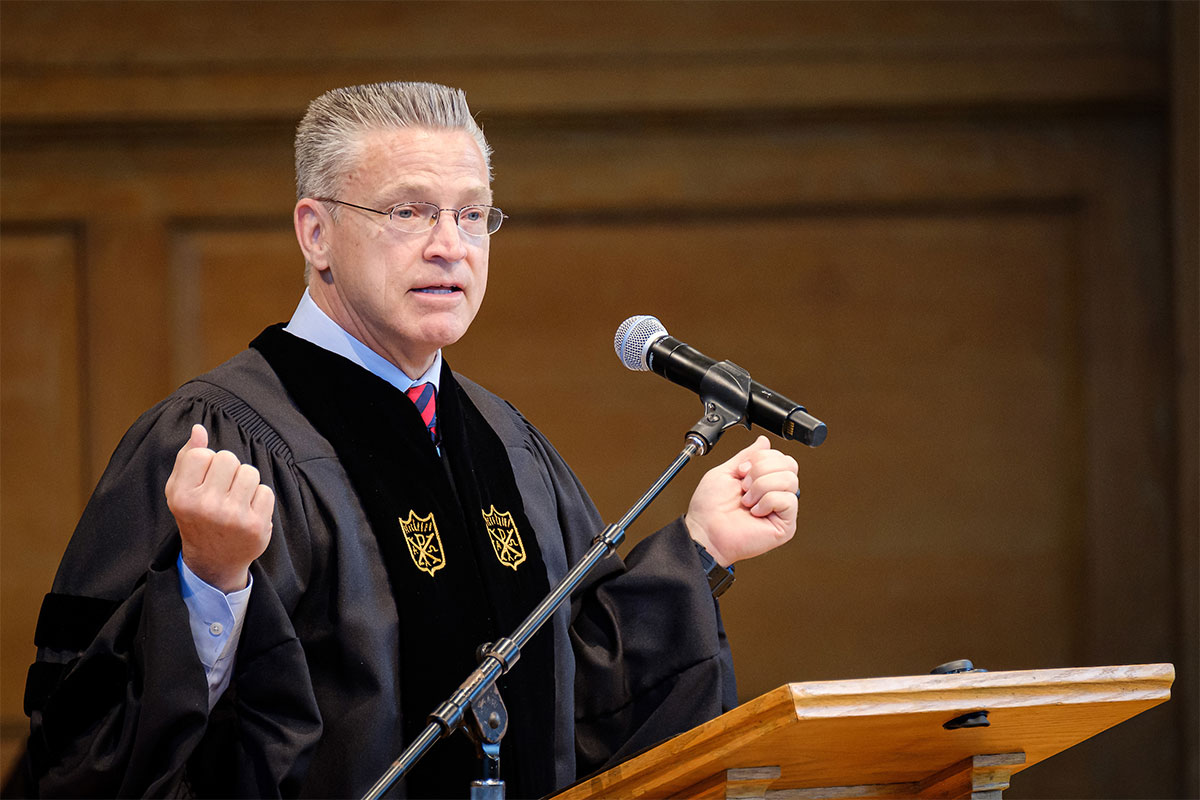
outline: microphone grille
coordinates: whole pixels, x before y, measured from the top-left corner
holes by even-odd
[[[647,315],[637,315],[627,319],[618,327],[614,339],[614,346],[617,356],[628,369],[636,371],[648,371],[647,355],[651,344],[658,339],[667,335],[666,329],[657,318]]]

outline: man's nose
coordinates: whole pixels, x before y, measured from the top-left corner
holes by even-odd
[[[433,221],[433,227],[436,228],[444,224],[450,225],[456,228],[458,228],[457,211],[450,209],[439,209],[436,214]]]
[[[465,246],[462,236],[462,232],[457,223],[456,214],[449,210],[441,210],[438,215],[432,228],[431,249],[444,253],[446,258],[457,260],[465,256]]]

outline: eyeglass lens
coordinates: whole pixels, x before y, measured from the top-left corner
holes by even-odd
[[[468,206],[457,210],[440,208],[432,203],[413,202],[399,205],[393,208],[389,215],[393,223],[402,230],[408,232],[421,232],[433,226],[437,221],[441,213],[451,213],[457,217],[457,224],[464,232],[474,235],[485,235],[493,233],[498,230],[503,220],[503,213],[497,208],[489,206]]]

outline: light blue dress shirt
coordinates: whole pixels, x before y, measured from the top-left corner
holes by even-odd
[[[197,577],[184,562],[180,553],[177,563],[183,599],[188,609],[193,639],[208,680],[210,710],[229,685],[253,580],[242,590],[226,594]],[[306,289],[285,331],[350,360],[401,390],[406,391],[414,384],[429,382],[439,389],[442,356],[439,349],[429,370],[415,380],[344,330],[317,306]]]

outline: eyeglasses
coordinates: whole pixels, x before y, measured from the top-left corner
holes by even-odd
[[[420,202],[407,202],[398,204],[386,210],[379,210],[331,198],[313,198],[322,202],[330,202],[386,216],[398,230],[410,233],[422,233],[436,226],[443,211],[453,215],[457,226],[465,233],[476,236],[490,235],[497,231],[507,216],[499,208],[488,205],[470,205],[457,209],[441,208],[432,203]]]

